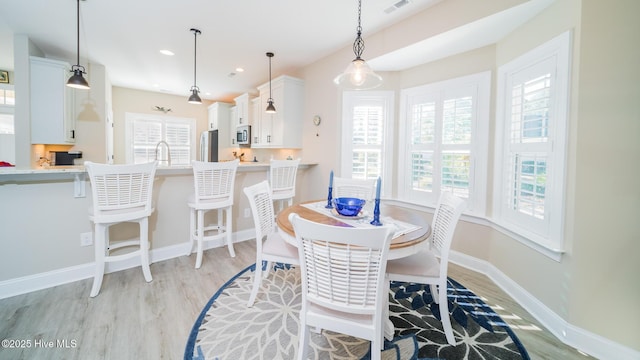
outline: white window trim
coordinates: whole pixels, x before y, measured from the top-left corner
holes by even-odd
[[[493,212],[491,221],[509,233],[515,234],[514,238],[534,249],[557,261],[564,250],[564,237],[566,160],[568,143],[569,106],[570,53],[572,42],[572,33],[568,31],[498,68],[496,116],[496,131],[494,167]],[[502,190],[505,186],[503,165],[506,138],[505,129],[507,124],[505,119],[506,93],[509,78],[523,69],[554,58],[556,72],[554,80],[555,84],[552,112],[549,116],[561,120],[554,123],[553,133],[550,131],[549,140],[553,149],[553,153],[551,168],[552,178],[545,187],[551,192],[549,198],[548,228],[545,235],[528,230],[511,221],[505,216],[503,206],[504,200]]]
[[[383,173],[381,177],[381,198],[390,197],[393,186],[393,163],[394,159],[393,144],[393,136],[394,92],[392,91],[343,91],[343,103],[342,124],[341,169],[340,176],[348,178],[352,177],[352,161],[353,143],[351,142],[353,131],[353,116],[352,111],[354,103],[370,100],[380,101],[384,101],[386,111],[385,115],[383,147],[382,153],[383,159]]]
[[[188,123],[191,129],[190,150],[191,160],[195,160],[197,155],[196,152],[196,120],[193,118],[184,118],[153,114],[131,113],[126,112],[125,115],[125,160],[127,164],[131,164],[134,162],[133,143],[133,126],[134,120],[141,118],[150,119],[163,122],[169,121],[176,122],[184,122]]]
[[[464,213],[475,216],[484,216],[486,212],[487,197],[486,195],[487,183],[489,123],[490,116],[491,76],[491,71],[479,73],[439,82],[402,90],[401,95],[399,134],[399,144],[410,144],[408,105],[408,97],[415,94],[451,91],[464,87],[472,86],[476,87],[475,108],[476,113],[472,125],[472,142],[470,149],[474,159],[471,165],[470,174],[470,196],[467,208]],[[398,196],[401,201],[435,207],[438,199],[436,195],[418,199],[409,192],[411,179],[408,170],[411,165],[408,152],[412,148],[408,145],[400,149],[400,155],[398,161]]]

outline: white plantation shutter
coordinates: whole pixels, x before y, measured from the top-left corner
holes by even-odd
[[[567,32],[500,67],[498,71],[498,92],[494,197],[494,215],[496,223],[543,247],[533,247],[555,259],[561,251],[563,246],[564,185],[567,138],[568,106],[570,33]]]
[[[127,163],[144,163],[152,161],[156,159],[155,149],[160,141],[166,141],[169,146],[171,158],[171,165],[189,165],[191,160],[195,158],[195,119],[178,118],[158,115],[126,113],[126,129],[125,134],[127,141]],[[161,145],[158,149],[157,159],[168,159],[167,150],[167,146]]]
[[[406,155],[401,154],[399,167],[401,175],[400,197],[406,201],[435,206],[440,193],[444,191],[452,193],[467,200],[469,212],[484,213],[486,178],[485,167],[486,159],[490,73],[483,73],[465,77],[403,90],[401,97],[404,119],[401,116],[401,143],[406,144],[405,149]]]
[[[392,184],[391,167],[389,163],[392,159],[391,150],[392,146],[391,141],[393,135],[390,130],[391,116],[393,112],[393,93],[382,91],[348,91],[343,93],[343,111],[341,177],[357,179],[376,179],[379,175],[382,179],[382,191],[384,195],[384,189],[390,189]]]
[[[166,136],[165,138],[170,147],[171,155],[172,165],[189,165],[191,160],[191,155],[190,151],[191,147],[190,135],[191,129],[189,125],[179,121],[171,120],[166,121]]]
[[[374,105],[370,106],[356,106],[353,110],[353,134],[352,139],[353,145],[352,178],[357,179],[376,179],[381,173],[381,167],[384,129],[384,110],[382,105]]]

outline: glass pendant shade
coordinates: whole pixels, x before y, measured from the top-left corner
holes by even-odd
[[[75,68],[71,70],[74,74],[69,78],[67,82],[67,86],[78,89],[90,89],[90,87],[88,83],[83,76],[83,71],[79,68],[81,67],[73,67]]]
[[[191,90],[192,93],[188,99],[188,103],[195,104],[202,104],[202,101],[198,94],[199,90],[197,88],[193,87]]]
[[[346,90],[366,90],[376,88],[382,84],[382,77],[373,72],[369,65],[361,57],[365,48],[364,40],[362,38],[361,13],[361,0],[358,0],[358,25],[356,31],[356,38],[353,45],[353,50],[356,57],[347,67],[344,72],[334,79],[334,83]]]
[[[382,84],[382,77],[375,73],[364,60],[358,57],[351,62],[347,67],[344,72],[335,78],[334,82],[341,87],[347,90],[364,90],[376,88]]]

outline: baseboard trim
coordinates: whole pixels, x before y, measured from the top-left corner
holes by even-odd
[[[74,282],[92,278],[94,275],[95,263],[91,262],[65,268],[8,280],[0,281],[0,299],[3,299]],[[186,242],[178,244],[150,250],[150,263],[160,262],[181,256],[186,256],[189,252],[189,243]],[[132,258],[124,261],[106,264],[105,273],[110,273],[140,266],[139,258]],[[235,232],[232,238],[234,243],[244,241],[255,238],[255,231],[252,229]],[[205,250],[217,247],[227,246],[223,239],[214,239],[216,240],[206,241],[204,245]]]
[[[456,264],[477,272],[484,274],[538,320],[545,327],[562,342],[581,351],[599,359],[640,360],[640,352],[573,325],[569,323],[546,306],[536,298],[490,263],[452,250],[450,254],[450,261]]]

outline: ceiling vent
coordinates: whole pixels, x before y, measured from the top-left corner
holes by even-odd
[[[401,0],[399,1],[398,1],[386,9],[383,11],[388,14],[404,6],[409,4],[409,0]]]

